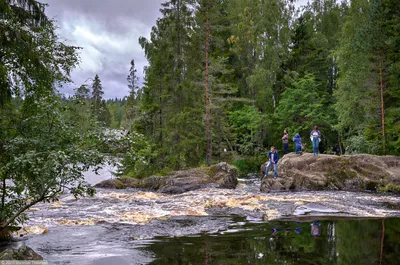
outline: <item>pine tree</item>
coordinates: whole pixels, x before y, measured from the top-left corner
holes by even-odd
[[[93,79],[92,88],[91,106],[92,114],[96,119],[99,122],[105,127],[109,127],[111,123],[111,115],[104,100],[102,99],[102,95],[104,94],[99,76],[96,74],[95,78]]]
[[[82,100],[89,100],[90,98],[90,90],[87,86],[87,85],[84,84],[82,85],[76,89],[74,96],[76,98]]]
[[[138,82],[139,78],[136,74],[137,70],[135,67],[135,63],[133,59],[131,61],[131,65],[127,79],[129,91],[129,96],[127,97],[126,112],[127,119],[129,120],[129,124],[133,123],[135,118],[135,114],[137,111],[137,103],[139,100],[140,93],[139,91]]]

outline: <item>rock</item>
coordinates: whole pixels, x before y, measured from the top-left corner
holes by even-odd
[[[257,173],[251,173],[247,174],[247,179],[259,179],[259,177]]]
[[[237,178],[237,170],[235,167],[223,162],[216,165],[213,165],[207,168],[195,168],[187,170],[172,172],[167,175],[162,177],[158,176],[152,176],[141,180],[124,178],[120,178],[104,181],[94,186],[96,187],[105,188],[136,188],[172,194],[177,194],[193,190],[210,187],[234,189],[238,183]]]
[[[135,179],[129,178],[114,178],[116,179],[111,179],[103,181],[95,185],[95,187],[101,188],[118,189],[124,189],[126,188],[136,186],[139,181]]]
[[[19,236],[19,237],[27,235],[36,235],[45,234],[48,232],[48,228],[42,225],[38,225],[36,226],[29,226],[25,227],[12,234],[15,236]]]
[[[272,190],[277,191],[282,190],[286,190],[285,186],[280,182],[284,182],[280,179],[274,180],[274,179],[270,177],[268,178],[263,179],[262,184],[263,186],[261,187],[264,187],[262,191],[267,191],[267,192]]]
[[[30,248],[23,244],[20,248],[16,249],[7,249],[0,253],[0,260],[43,260],[42,256],[41,256],[34,251]]]
[[[336,155],[320,155],[315,157],[310,153],[305,153],[298,155],[292,153],[284,156],[278,163],[278,177],[277,182],[272,182],[272,172],[270,172],[270,177],[262,180],[261,187],[261,191],[266,192],[273,190],[342,190],[353,191],[376,190],[377,186],[384,186],[388,184],[400,185],[400,157],[390,156],[358,155],[334,156]],[[261,175],[265,176],[265,165],[261,165]]]

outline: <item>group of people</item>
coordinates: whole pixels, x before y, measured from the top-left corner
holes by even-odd
[[[271,150],[269,152],[265,170],[265,177],[268,177],[269,168],[273,167],[274,175],[274,179],[278,178],[277,177],[277,164],[279,160],[279,155],[274,146],[271,146]],[[316,125],[310,134],[310,138],[312,145],[314,156],[318,156],[319,152],[319,144],[321,140],[321,133]],[[303,149],[303,144],[300,136],[297,132],[292,140],[295,144],[296,148],[295,147],[296,154],[301,154]],[[289,139],[289,135],[288,130],[284,130],[284,134],[282,138],[282,141],[284,149],[284,154],[288,154]]]

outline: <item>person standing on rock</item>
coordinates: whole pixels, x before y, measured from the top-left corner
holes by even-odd
[[[293,137],[293,142],[295,142],[296,146],[296,154],[301,154],[302,150],[302,140],[299,134],[297,133],[296,132],[294,139]]]
[[[288,153],[288,146],[289,138],[288,131],[286,130],[284,130],[284,134],[282,138],[283,148],[284,146],[284,155]]]
[[[274,146],[271,146],[271,150],[270,150],[268,155],[269,159],[269,160],[266,164],[265,173],[265,177],[268,177],[269,173],[269,168],[273,166],[274,174],[274,178],[276,181],[277,175],[277,164],[279,160],[279,155],[277,151],[276,151]]]
[[[313,132],[312,130],[310,134],[310,139],[312,142],[312,144],[314,156],[318,156],[319,148],[319,143],[321,140],[321,132],[319,131],[317,126],[314,126]]]

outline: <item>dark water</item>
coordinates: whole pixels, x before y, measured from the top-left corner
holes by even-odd
[[[139,249],[155,259],[147,264],[169,264],[173,265],[196,264],[286,264],[343,264],[347,265],[370,264],[400,264],[400,219],[387,219],[385,220],[340,220],[332,221],[326,220],[302,222],[295,222],[243,223],[238,223],[232,226],[226,231],[213,234],[204,234],[192,236],[171,238],[165,237],[159,237],[145,243]]]

